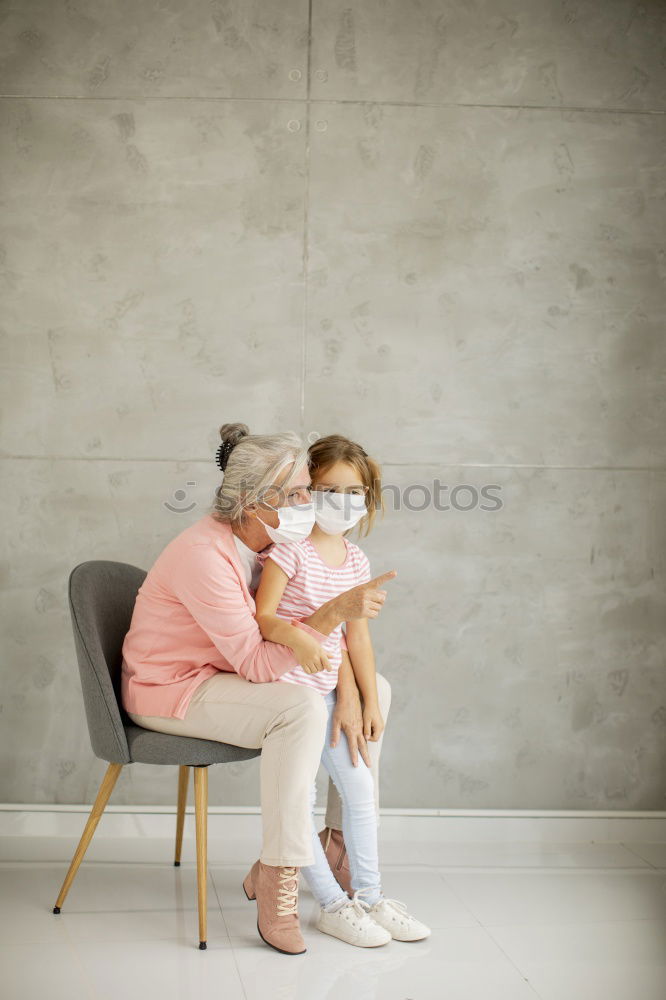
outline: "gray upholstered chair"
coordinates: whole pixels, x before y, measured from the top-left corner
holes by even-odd
[[[194,788],[199,930],[199,949],[206,949],[206,927],[208,768],[211,764],[250,759],[260,755],[260,749],[243,748],[215,741],[157,733],[135,725],[123,709],[120,694],[120,677],[123,641],[129,628],[137,592],[146,576],[146,571],[122,562],[95,560],[78,564],[69,576],[69,603],[89,734],[94,754],[109,763],[81,838],[52,912],[59,913],[123,766],[134,762],[179,766],[175,856],[174,865],[180,865],[183,829],[190,767],[194,767]]]

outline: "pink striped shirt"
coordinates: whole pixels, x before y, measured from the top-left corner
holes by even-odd
[[[323,561],[310,539],[306,537],[304,541],[276,544],[264,555],[259,556],[262,563],[268,558],[272,559],[289,577],[275,614],[288,620],[307,617],[329,600],[349,589],[371,579],[369,562],[365,554],[358,546],[344,538],[347,553],[345,561],[338,567],[331,567]],[[280,674],[275,680],[312,686],[323,695],[336,687],[341,657],[342,625],[338,624],[320,644],[327,653],[332,669],[309,674],[300,665]]]

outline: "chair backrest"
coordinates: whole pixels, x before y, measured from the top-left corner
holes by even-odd
[[[110,762],[129,763],[131,758],[123,723],[124,712],[120,695],[120,679],[123,641],[129,629],[137,593],[147,572],[130,564],[112,561],[92,560],[77,565],[69,575],[69,603],[89,734],[94,755]]]

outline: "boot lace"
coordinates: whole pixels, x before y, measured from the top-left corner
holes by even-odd
[[[278,873],[279,886],[278,890],[277,913],[279,916],[293,913],[297,914],[298,883],[296,869],[294,866],[280,866]],[[293,885],[287,885],[290,881]]]

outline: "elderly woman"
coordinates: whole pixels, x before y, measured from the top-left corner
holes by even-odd
[[[283,953],[300,954],[306,950],[300,930],[297,905],[299,867],[314,864],[310,794],[319,766],[329,716],[319,691],[303,685],[271,682],[305,661],[316,669],[327,662],[321,643],[341,622],[378,615],[386,596],[380,585],[395,574],[389,573],[342,593],[306,618],[292,621],[303,639],[292,647],[264,640],[255,619],[254,595],[262,568],[256,555],[276,541],[296,539],[309,532],[310,478],[305,447],[295,434],[251,435],[244,424],[225,424],[220,430],[219,463],[225,474],[210,510],[171,541],[160,554],[139,589],[130,627],[123,645],[121,688],[123,706],[134,723],[157,732],[217,740],[241,747],[260,748],[260,783],[263,841],[254,884],[258,908],[258,931],[265,942]],[[339,671],[332,731],[334,743],[345,733],[353,763],[370,768],[375,783],[375,801],[378,813],[378,768],[383,732],[377,742],[366,742],[362,730],[361,699],[348,656],[344,656]],[[329,778],[325,829],[320,834],[335,875],[346,890],[350,872],[344,864],[341,803],[338,791]],[[385,721],[390,704],[390,684],[377,673],[378,707]]]

